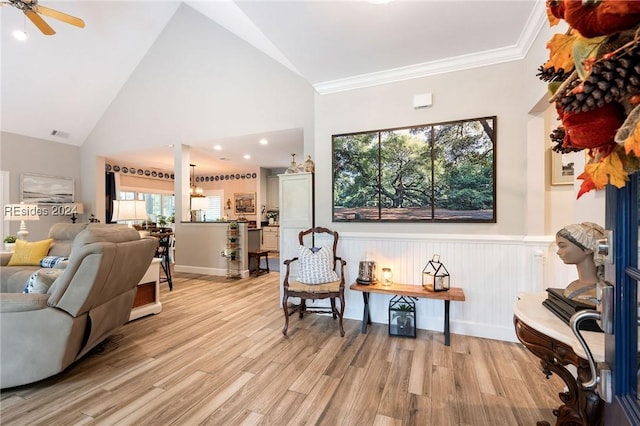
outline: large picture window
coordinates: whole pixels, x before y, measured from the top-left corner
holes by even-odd
[[[443,221],[466,222],[496,222],[496,175],[495,170],[496,148],[496,116],[400,128],[336,135],[332,136],[333,162],[333,221]]]
[[[119,200],[141,200],[145,201],[145,206],[148,218],[150,221],[157,222],[160,217],[168,218],[169,217],[174,217],[175,213],[175,198],[173,194],[148,193],[133,191],[128,191],[124,190],[119,192]]]

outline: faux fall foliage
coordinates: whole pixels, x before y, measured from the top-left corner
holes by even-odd
[[[620,188],[626,184],[630,174],[640,169],[640,106],[640,5],[640,1],[612,0],[547,0],[547,13],[551,27],[563,19],[571,26],[566,34],[555,34],[547,45],[550,52],[549,60],[539,69],[538,76],[547,83],[563,126],[552,133],[552,141],[561,137],[561,142],[553,149],[559,153],[587,149],[589,160],[582,174],[577,177],[583,181],[577,197],[593,189],[603,189],[608,183]]]

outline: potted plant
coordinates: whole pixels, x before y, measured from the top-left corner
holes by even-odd
[[[393,298],[390,304],[390,311],[389,334],[393,335],[409,337],[416,337],[415,328],[415,304],[412,303],[403,298],[397,299]]]
[[[15,247],[15,243],[17,239],[17,237],[13,235],[9,235],[4,238],[4,244],[5,250],[9,251],[13,251]]]
[[[236,221],[230,221],[229,224],[229,233],[231,236],[239,234],[238,233],[238,222]]]
[[[412,313],[412,309],[409,305],[405,304],[400,304],[395,312],[394,310],[392,321],[394,318],[397,324],[400,329],[404,329],[410,327],[412,324],[413,317]]]
[[[167,223],[167,218],[164,216],[159,215],[157,218],[157,223],[158,227],[162,228],[166,227]]]

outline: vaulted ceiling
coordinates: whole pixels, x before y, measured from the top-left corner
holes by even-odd
[[[251,44],[305,79],[321,94],[520,59],[524,56],[544,21],[544,1],[485,1],[481,0],[405,1],[398,0],[385,4],[372,1],[260,1],[184,1],[186,5],[209,17],[212,25],[220,25]],[[41,0],[39,4],[82,18],[87,26],[82,29],[45,17],[58,34],[43,36],[20,10],[7,6],[0,8],[1,30],[1,130],[47,140],[77,145],[82,144],[182,3],[177,1],[51,1]],[[18,41],[10,35],[16,29],[27,33],[27,41]],[[242,146],[244,136],[254,141],[258,135],[237,135],[234,146]],[[281,132],[279,137],[300,138],[296,132]],[[274,158],[288,158],[287,153],[273,152]],[[144,152],[131,153],[144,161]]]

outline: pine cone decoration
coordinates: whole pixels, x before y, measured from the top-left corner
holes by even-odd
[[[568,146],[563,146],[566,135],[564,127],[559,126],[549,135],[552,143],[556,143],[552,148],[553,151],[558,153],[563,154],[580,151],[582,149],[576,147]]]
[[[540,80],[547,82],[560,82],[564,81],[568,78],[569,74],[567,73],[561,67],[558,71],[553,67],[549,68],[545,68],[542,66],[540,66],[536,75]]]
[[[603,58],[593,64],[591,73],[584,82],[576,80],[570,84],[565,93],[559,100],[560,107],[566,112],[584,112],[600,108],[611,102],[625,103],[626,98],[640,92],[640,47],[637,43],[632,46],[619,52],[616,56]]]

